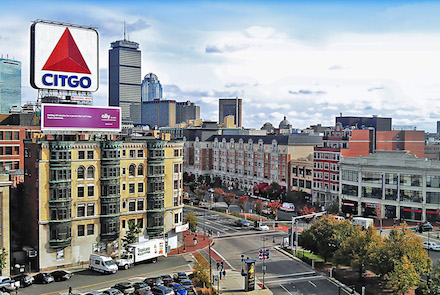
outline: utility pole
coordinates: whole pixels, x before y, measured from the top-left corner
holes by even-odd
[[[211,282],[212,276],[212,266],[211,251],[211,242],[209,240],[208,238],[209,246],[209,260],[210,272],[209,281],[212,289],[212,280]]]
[[[262,256],[263,264],[262,272],[263,274],[263,289],[265,289],[265,270],[266,272],[265,265],[265,245],[266,237],[264,237],[262,238],[263,246],[262,252],[263,254],[263,258]]]
[[[294,220],[296,221],[295,234],[295,255],[298,255],[298,219]]]

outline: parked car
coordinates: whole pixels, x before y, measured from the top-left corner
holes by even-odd
[[[151,287],[156,286],[162,285],[164,284],[162,279],[159,277],[154,277],[150,278],[146,278],[144,281],[146,283]]]
[[[431,231],[433,230],[433,226],[429,222],[425,222],[425,223],[420,224],[418,229],[419,231],[420,232]]]
[[[31,276],[23,273],[17,276],[13,277],[13,280],[17,281],[15,282],[20,282],[20,287],[23,288],[33,284],[34,280],[35,279]]]
[[[242,219],[238,219],[240,220],[236,220],[235,224],[238,226],[243,227],[248,227],[250,226],[250,222],[247,222],[249,221]]]
[[[0,276],[0,291],[9,292],[11,292],[19,288],[20,284],[21,283],[17,281],[17,282],[9,277],[5,276]]]
[[[72,273],[64,270],[56,270],[58,271],[54,271],[51,273],[49,274],[51,275],[55,278],[53,279],[58,282],[59,281],[69,280],[73,275]]]
[[[34,276],[34,282],[36,283],[40,283],[47,284],[53,282],[54,282],[54,277],[47,273],[38,273],[38,274]]]
[[[169,275],[163,275],[161,276],[163,283],[163,285],[168,286],[168,284],[173,282],[173,280],[171,276]]]
[[[179,282],[184,288],[188,290],[193,288],[194,287],[192,281],[188,279],[184,279]]]
[[[269,230],[269,226],[267,225],[265,225],[259,224],[255,229],[259,231],[267,231]]]
[[[177,283],[171,283],[168,285],[171,289],[172,288],[176,295],[187,295],[187,291],[184,287]]]
[[[124,294],[120,291],[116,289],[112,288],[109,289],[104,291],[103,290],[103,295],[122,295]]]
[[[182,272],[179,272],[175,274],[174,273],[173,278],[174,282],[180,283],[183,280],[187,280],[189,279],[186,273]]]
[[[91,292],[90,292],[84,295],[104,295],[104,293],[100,291],[93,291]]]
[[[440,244],[438,244],[435,242],[429,242],[425,241],[427,242],[423,242],[423,248],[428,249],[434,250],[436,251],[440,251]]]
[[[163,286],[154,286],[153,288],[152,286],[151,292],[155,295],[175,295],[175,292],[171,288]]]
[[[151,288],[147,283],[143,282],[136,282],[132,284],[135,290],[134,294],[139,295],[146,295],[150,293],[151,293]]]
[[[116,289],[120,291],[124,294],[133,294],[135,291],[135,289],[132,283],[128,282],[121,282],[116,284],[111,288]]]

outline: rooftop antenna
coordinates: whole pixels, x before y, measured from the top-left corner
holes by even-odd
[[[124,41],[126,41],[126,23],[124,19]]]

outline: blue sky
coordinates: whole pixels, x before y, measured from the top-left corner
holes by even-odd
[[[56,1],[6,1],[2,2],[0,13],[0,54],[21,60],[23,65],[23,102],[36,99],[37,93],[29,86],[29,28],[32,20],[43,19],[96,26],[100,34],[100,88],[94,95],[94,105],[107,105],[107,78],[108,50],[111,42],[122,38],[124,20],[126,21],[130,40],[138,42],[142,51],[142,76],[150,72],[156,73],[164,87],[164,98],[193,101],[201,106],[201,114],[204,119],[217,120],[218,97],[243,97],[244,127],[260,128],[267,120],[277,126],[285,114],[294,127],[303,128],[313,124],[333,125],[336,115],[376,115],[392,117],[395,125],[417,125],[419,129],[435,131],[435,123],[440,116],[440,2],[369,1],[353,3],[349,1],[184,1],[75,1],[63,3]]]

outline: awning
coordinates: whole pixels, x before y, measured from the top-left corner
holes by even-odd
[[[422,213],[422,210],[421,209],[417,209],[403,208],[403,211],[410,212]]]
[[[438,214],[439,213],[439,209],[435,209],[437,210],[426,210],[426,213],[433,214]]]

